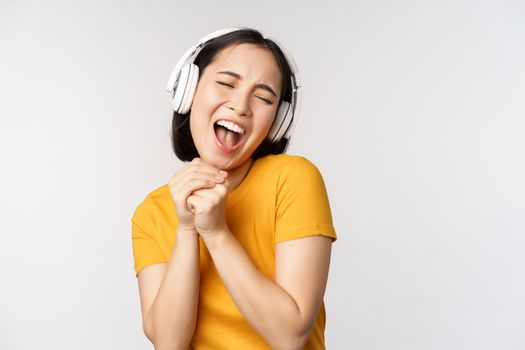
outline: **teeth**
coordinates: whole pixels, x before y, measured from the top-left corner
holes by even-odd
[[[242,134],[244,133],[244,129],[241,127],[237,125],[232,122],[223,120],[219,120],[217,123],[217,124],[226,128],[232,131]]]

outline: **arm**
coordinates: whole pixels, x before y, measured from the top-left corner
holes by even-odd
[[[168,183],[171,196],[175,206],[175,212],[178,218],[178,227],[172,252],[171,257],[168,263],[146,268],[139,275],[144,334],[154,343],[156,349],[185,349],[191,341],[196,324],[198,304],[200,277],[200,252],[198,235],[194,223],[194,215],[187,205],[187,200],[191,193],[199,189],[214,187],[216,183],[222,183],[227,174],[212,166],[196,158],[175,173]],[[146,242],[155,241],[150,235],[135,233],[137,247],[140,241]],[[145,236],[149,239],[141,239]],[[140,218],[147,214],[143,213]]]
[[[225,204],[227,193],[227,186],[219,184],[213,188],[196,191],[188,198],[188,205],[195,209],[195,227],[208,249],[218,273],[230,295],[247,322],[275,349],[299,349],[303,347],[310,335],[312,327],[318,315],[327,280],[332,241],[335,237],[328,200],[321,174],[313,164],[303,158],[297,157],[280,168],[277,182],[274,241],[275,245],[275,266],[274,281],[258,270],[242,247],[229,230],[225,218]],[[305,238],[292,239],[301,235]]]
[[[202,236],[219,274],[232,298],[247,321],[274,349],[301,349],[308,339],[312,327],[318,314],[325,290],[328,274],[332,239],[324,236],[313,236],[276,243],[275,283],[257,269],[236,239],[228,230]]]
[[[138,274],[144,333],[154,345],[156,350],[163,349],[186,349],[192,338],[196,323],[198,304],[200,274],[199,269],[199,240],[196,232],[182,232],[178,229],[171,257],[167,264],[158,264],[146,267]]]

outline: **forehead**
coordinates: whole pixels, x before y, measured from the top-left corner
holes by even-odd
[[[276,61],[272,53],[268,50],[252,44],[244,43],[227,47],[220,51],[215,57],[213,61],[209,66],[214,73],[220,70],[227,69],[235,72],[239,74],[244,78],[252,79],[261,82],[273,83],[275,87],[280,88],[281,74]]]

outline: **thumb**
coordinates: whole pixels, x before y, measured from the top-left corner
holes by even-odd
[[[196,204],[197,206],[195,195],[194,197],[193,195],[188,197],[186,202],[188,210],[192,212],[194,215],[196,212]]]

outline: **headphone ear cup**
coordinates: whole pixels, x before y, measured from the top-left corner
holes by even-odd
[[[190,72],[187,87],[184,94],[182,103],[180,111],[180,114],[186,114],[191,108],[193,100],[196,90],[198,84],[199,74],[199,67],[194,64],[190,64]]]
[[[286,130],[287,128],[287,121],[289,118],[288,114],[290,110],[290,102],[282,101],[279,106],[276,115],[275,119],[271,127],[267,137],[269,141],[273,143],[278,142]]]
[[[192,63],[186,65],[181,69],[175,90],[173,96],[173,105],[176,112],[180,114],[184,114],[188,112],[191,106],[192,101],[195,91],[198,79],[199,73],[199,67]]]
[[[184,94],[188,79],[190,69],[188,65],[184,65],[181,69],[176,79],[175,86],[173,92],[173,97],[172,101],[174,109],[178,114],[180,107],[182,103],[182,99]]]

